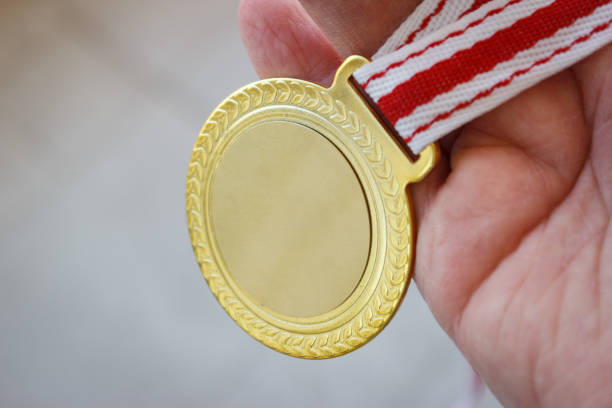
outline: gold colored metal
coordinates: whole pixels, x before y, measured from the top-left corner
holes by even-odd
[[[329,311],[340,305],[355,289],[363,273],[368,258],[370,242],[370,225],[366,200],[357,177],[349,163],[335,146],[320,134],[308,127],[287,121],[268,121],[248,127],[231,143],[221,160],[212,187],[212,224],[221,255],[236,283],[260,304],[275,312],[291,316],[302,317],[315,316]]]
[[[438,150],[434,144],[426,148],[415,162],[410,160],[404,150],[387,131],[349,81],[353,71],[368,61],[361,57],[349,57],[340,68],[330,89],[296,79],[262,80],[239,89],[219,105],[207,120],[196,141],[188,171],[186,197],[187,220],[194,252],[211,290],[228,313],[245,331],[269,347],[296,357],[318,359],[339,356],[362,346],[384,328],[398,307],[410,279],[414,253],[414,226],[411,202],[405,185],[423,179],[437,162]]]

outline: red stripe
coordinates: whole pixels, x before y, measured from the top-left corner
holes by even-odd
[[[456,112],[470,106],[478,100],[488,96],[493,93],[496,89],[504,87],[508,85],[516,78],[527,73],[537,66],[545,64],[558,55],[569,51],[577,44],[588,41],[593,35],[606,29],[612,25],[612,19],[604,23],[596,26],[591,32],[576,39],[570,44],[556,50],[547,57],[539,60],[535,62],[529,67],[516,71],[510,76],[494,85],[486,90],[482,91],[472,98],[457,105],[452,109],[437,116],[429,122],[418,127],[409,137],[405,138],[406,142],[410,142],[416,135],[430,128],[435,123],[450,117]]]
[[[472,12],[476,10],[482,6],[490,1],[491,0],[474,0],[471,6],[459,16],[459,19]]]
[[[471,48],[459,51],[449,58],[435,64],[425,71],[416,74],[408,80],[395,87],[393,91],[379,99],[378,105],[385,117],[394,125],[399,119],[408,115],[418,106],[430,101],[438,95],[447,92],[459,84],[468,82],[477,75],[491,70],[499,63],[512,59],[518,52],[530,48],[540,40],[550,37],[559,29],[570,25],[577,19],[589,15],[598,7],[612,0],[556,0],[555,2],[536,11],[531,15],[517,21],[511,26],[495,33],[490,37],[474,44]]]
[[[404,45],[409,43],[413,41],[417,34],[426,28],[433,17],[440,13],[444,7],[446,0],[442,0],[438,2],[438,3],[435,9],[421,22],[420,26],[407,37],[403,44],[399,45],[396,50],[400,48]]]
[[[464,28],[464,29],[451,33],[442,39],[429,44],[424,48],[418,51],[412,53],[402,60],[393,63],[386,67],[384,70],[371,75],[365,82],[360,84],[364,88],[366,88],[372,80],[382,77],[390,70],[402,65],[407,61],[422,54],[429,49],[444,43],[448,39],[464,34],[468,30],[479,25],[489,17],[498,14],[503,11],[508,7],[522,1],[523,0],[513,0],[502,7],[491,10],[484,16],[480,19],[474,21]]]

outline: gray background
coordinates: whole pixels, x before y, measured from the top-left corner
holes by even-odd
[[[218,101],[239,86],[256,79],[238,35],[235,1],[37,1],[1,0],[0,13],[0,407],[111,406],[359,406],[363,407],[400,406],[449,407],[467,391],[470,375],[466,362],[435,322],[414,286],[399,312],[386,330],[367,346],[342,358],[325,361],[305,361],[283,356],[253,341],[228,318],[209,292],[195,262],[186,231],[184,211],[184,182],[190,151],[198,130]],[[499,406],[487,392],[481,407]]]

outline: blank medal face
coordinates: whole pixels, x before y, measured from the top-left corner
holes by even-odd
[[[212,187],[212,221],[218,248],[231,276],[242,289],[257,302],[274,312],[293,317],[311,317],[331,311],[342,303],[355,289],[364,273],[369,254],[371,234],[367,203],[358,178],[349,163],[338,149],[319,133],[305,126],[291,122],[269,121],[249,127],[232,142],[222,156]]]

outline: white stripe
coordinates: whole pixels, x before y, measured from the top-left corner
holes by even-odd
[[[490,16],[482,23],[469,29],[465,33],[447,40],[442,44],[431,48],[421,55],[410,59],[407,63],[389,70],[385,75],[370,82],[366,89],[371,98],[376,102],[383,96],[389,93],[398,85],[406,81],[416,74],[426,70],[438,62],[448,59],[458,51],[472,47],[474,43],[481,41],[497,31],[509,27],[518,20],[530,15],[535,11],[554,2],[554,0],[529,1],[525,1],[507,7],[503,12]],[[450,33],[463,30],[470,23],[483,17],[492,8],[484,7],[476,12],[470,14],[454,24],[427,37],[423,40],[406,46],[391,55],[388,62],[385,57],[363,67],[355,72],[354,76],[358,81],[363,82],[372,74],[382,70],[391,63],[402,60],[412,53],[423,49],[433,42],[443,39]],[[490,3],[494,9],[505,6],[510,0],[503,0]],[[384,61],[382,68],[376,67],[369,67]],[[363,72],[364,68],[367,68],[368,73]]]
[[[539,42],[534,48],[523,52],[521,56],[510,63],[501,64],[494,69],[495,74],[477,78],[467,86],[457,87],[447,94],[441,95],[428,104],[418,108],[419,111],[399,120],[394,127],[402,137],[409,137],[415,129],[442,113],[449,111],[459,103],[470,99],[478,93],[491,87],[500,80],[507,78],[517,70],[529,67],[532,63],[553,53],[557,49],[570,44],[577,38],[591,32],[594,27],[606,22],[612,18],[612,5],[606,5],[599,8],[595,14],[581,19],[575,24],[558,32],[554,37]],[[515,77],[511,84],[496,90],[490,95],[478,100],[468,107],[454,113],[451,117],[435,123],[428,129],[418,134],[408,145],[415,152],[419,152],[429,144],[475,118],[493,109],[538,82],[566,68],[612,41],[612,26],[605,30],[597,33],[587,41],[577,44],[569,51],[558,55],[548,62],[533,68],[526,74]],[[447,103],[445,97],[453,101]]]
[[[425,0],[413,11],[378,50],[372,57],[372,61],[384,56],[394,51],[405,42],[406,38],[419,27],[424,19],[434,11],[441,0]],[[470,0],[457,0],[455,1],[466,2]]]
[[[443,10],[431,20],[426,29],[421,32],[415,37],[414,42],[444,27],[456,22],[461,15],[470,7],[474,0],[467,1],[463,0],[447,0]]]

